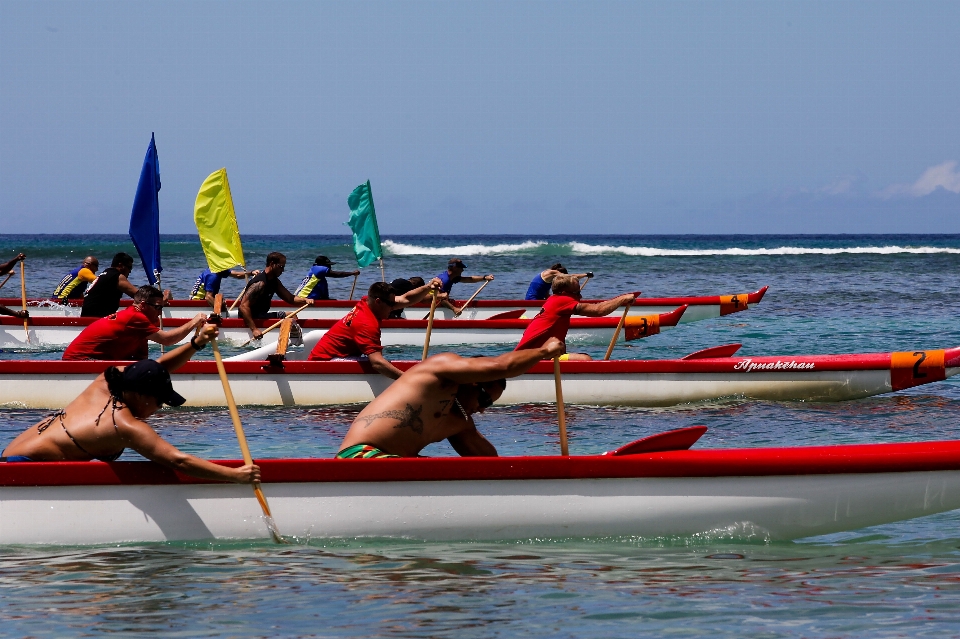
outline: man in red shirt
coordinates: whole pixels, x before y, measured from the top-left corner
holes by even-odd
[[[515,350],[520,350],[541,348],[551,336],[565,342],[565,338],[570,325],[570,319],[573,314],[589,317],[600,317],[608,315],[618,308],[633,302],[636,297],[634,293],[625,294],[609,300],[592,304],[581,303],[581,294],[578,280],[575,276],[565,275],[557,275],[553,281],[551,289],[553,294],[545,302],[539,313],[529,324]],[[583,353],[567,353],[560,358],[564,360],[591,360],[590,355]]]
[[[207,319],[203,314],[199,314],[189,322],[179,327],[163,331],[159,330],[159,316],[164,304],[162,292],[151,286],[142,286],[136,292],[133,304],[128,308],[97,320],[85,328],[68,347],[62,356],[62,360],[138,360],[148,358],[148,340],[167,346],[176,344]]]
[[[434,278],[431,282],[399,296],[390,284],[379,282],[372,284],[367,293],[352,310],[325,333],[309,355],[310,361],[328,361],[334,359],[367,357],[375,370],[379,373],[392,379],[396,379],[403,375],[401,371],[383,357],[381,341],[381,324],[393,311],[419,302],[432,290],[438,290],[442,284],[439,279]]]

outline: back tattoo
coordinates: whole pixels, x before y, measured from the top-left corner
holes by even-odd
[[[423,434],[424,424],[421,417],[423,406],[421,405],[415,409],[411,404],[407,403],[405,408],[400,410],[389,410],[366,416],[358,417],[357,421],[364,422],[364,428],[368,427],[376,420],[382,418],[395,419],[400,421],[394,428],[400,429],[409,427],[412,431],[418,434]]]

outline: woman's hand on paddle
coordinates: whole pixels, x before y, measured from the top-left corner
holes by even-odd
[[[237,483],[244,483],[251,484],[260,482],[260,467],[255,464],[247,464],[235,469],[236,479],[233,480]]]

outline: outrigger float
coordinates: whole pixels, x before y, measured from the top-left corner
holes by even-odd
[[[12,317],[0,317],[0,348],[35,348],[56,349],[65,348],[85,327],[94,322],[97,318],[65,317],[30,317],[28,344],[23,321]],[[531,319],[507,319],[459,320],[434,320],[430,344],[437,346],[448,346],[466,344],[517,344]],[[620,318],[613,316],[597,318],[572,318],[567,338],[567,344],[602,344],[610,342]],[[385,346],[422,346],[428,322],[424,320],[410,320],[398,319],[383,321],[381,343]],[[626,326],[639,332],[641,337],[659,333],[661,329],[675,327],[685,313],[687,306],[681,306],[667,313],[628,317]],[[250,341],[251,333],[241,319],[224,319],[220,325],[221,341],[241,346]],[[303,332],[304,344],[312,346],[339,320],[333,319],[298,319],[297,324]],[[174,318],[164,321],[164,328],[168,329],[183,325],[188,319]],[[276,332],[261,340],[269,348],[276,343]],[[257,326],[263,328],[272,325],[276,320],[257,320]],[[181,343],[189,342],[192,334],[184,337]]]
[[[484,458],[420,458],[372,460],[288,459],[256,460],[262,469],[263,488],[280,532],[298,542],[326,538],[393,537],[432,540],[495,540],[626,536],[643,538],[690,537],[791,540],[910,519],[960,508],[960,441],[843,445],[815,447],[687,450],[707,428],[691,427],[641,440],[606,455]],[[191,478],[148,462],[0,462],[0,544],[86,544],[270,538],[261,511],[248,486],[213,483]],[[221,463],[238,467],[238,460]]]
[[[740,294],[692,297],[656,298],[638,298],[630,310],[630,315],[647,315],[667,313],[681,306],[689,306],[680,322],[686,323],[704,320],[742,311],[759,304],[768,288],[766,286],[756,292]],[[441,307],[436,308],[436,318],[454,320],[518,319],[524,316],[531,318],[536,315],[542,305],[543,301],[511,300],[474,300],[459,318],[455,318],[451,310]],[[299,313],[300,319],[340,319],[356,305],[357,300],[319,300]],[[28,300],[28,309],[32,317],[78,317],[83,300],[70,300],[69,304],[63,305],[43,299]],[[206,301],[174,300],[163,309],[164,318],[191,318],[201,312],[209,312],[210,308]],[[404,310],[404,319],[424,319],[429,310],[429,304],[420,303]],[[0,299],[0,304],[13,308],[21,308],[21,298]],[[276,310],[292,310],[296,307],[275,299],[270,307]],[[131,300],[125,299],[120,302],[122,307],[130,305]],[[602,300],[584,300],[585,304]],[[235,310],[230,316],[237,317]],[[227,305],[233,300],[226,300]]]
[[[773,357],[733,357],[741,345],[732,344],[699,351],[681,359],[561,362],[563,393],[566,403],[583,405],[658,406],[727,398],[785,401],[840,401],[867,397],[939,381],[960,373],[960,348],[846,355],[804,355]],[[243,405],[320,405],[370,402],[392,382],[363,362],[327,362],[287,361],[277,367],[265,361],[225,361],[236,400]],[[0,405],[34,408],[62,408],[112,362],[98,361],[84,362],[0,360]],[[190,361],[173,374],[174,385],[191,406],[223,406],[225,396],[213,361]],[[556,400],[552,362],[542,362],[523,375],[510,381],[498,404],[550,403]],[[402,371],[416,365],[416,361],[393,362]]]

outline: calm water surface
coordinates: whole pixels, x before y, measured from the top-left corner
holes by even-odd
[[[960,636],[960,511],[788,544],[734,535],[724,537],[508,540],[496,543],[424,543],[404,540],[350,539],[319,541],[279,547],[262,541],[93,547],[0,547],[0,636],[128,635],[207,636],[621,637],[625,636],[878,637]],[[734,293],[772,286],[762,304],[749,312],[693,324],[617,349],[622,358],[676,357],[713,345],[738,341],[752,355],[886,351],[960,345],[960,236],[617,237],[399,237],[388,243],[387,278],[438,273],[451,255],[460,255],[473,272],[494,272],[498,279],[483,292],[492,298],[521,297],[532,275],[559,258],[572,269],[597,272],[587,290],[598,297],[641,288],[647,296]],[[716,402],[659,409],[568,407],[572,454],[598,453],[655,432],[701,423],[711,428],[697,447],[755,446],[960,439],[960,382],[955,379],[899,393],[841,404]],[[240,411],[255,457],[331,456],[359,406]],[[123,237],[68,238],[0,236],[0,261],[23,249],[27,253],[30,296],[47,295],[61,275],[92,250],[104,263],[115,250],[133,250]],[[555,414],[548,405],[493,408],[480,419],[480,427],[503,454],[557,454]],[[166,410],[151,420],[163,436],[187,451],[214,459],[240,456],[225,410]],[[319,252],[350,268],[346,238],[244,238],[252,266],[274,248],[288,254],[287,285],[293,286]],[[204,265],[194,238],[174,237],[163,244],[165,283],[181,298]],[[0,408],[0,439],[8,441],[43,412]],[[5,359],[58,358],[60,353],[4,352]],[[431,457],[454,454],[445,442],[424,450]],[[389,357],[415,359],[419,349],[392,349]],[[463,348],[463,354],[494,354],[496,349]],[[361,278],[361,288],[380,277],[370,269]],[[331,287],[335,294],[350,291],[340,281]],[[906,254],[888,247],[927,251]]]

